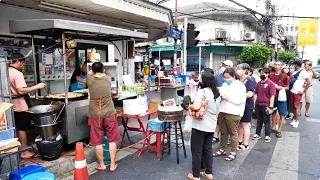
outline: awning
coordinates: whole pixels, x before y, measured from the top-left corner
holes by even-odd
[[[6,4],[11,6],[27,8],[33,10],[48,13],[52,13],[67,16],[71,18],[78,18],[83,19],[84,22],[92,22],[105,25],[133,30],[140,32],[148,33],[148,40],[156,40],[168,36],[170,27],[173,23],[173,20],[171,10],[157,4],[144,0],[67,0],[30,0],[26,1],[18,0],[0,0],[0,4]],[[32,17],[35,18],[40,19],[43,17]],[[52,16],[52,20],[56,17]],[[61,17],[57,18],[61,20]]]
[[[32,19],[30,20],[17,20],[9,22],[10,30],[11,33],[37,35],[43,36],[47,36],[52,30],[63,31],[67,34],[72,35],[73,38],[79,38],[79,39],[83,38],[97,40],[115,40],[120,39],[123,37],[142,39],[148,39],[148,33],[138,32],[132,31],[130,30],[97,24],[75,21],[66,20],[58,19]]]

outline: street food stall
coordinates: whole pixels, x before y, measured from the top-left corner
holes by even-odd
[[[48,46],[47,50],[56,45],[61,45],[61,53],[63,60],[61,66],[63,68],[58,68],[60,78],[63,78],[63,91],[61,92],[52,94],[49,92],[44,96],[38,96],[42,94],[35,93],[34,104],[41,105],[50,104],[53,102],[59,102],[64,103],[60,120],[55,122],[61,122],[61,127],[60,134],[62,134],[65,143],[70,144],[89,137],[89,130],[87,114],[89,105],[88,92],[85,91],[69,93],[68,79],[70,78],[68,67],[67,69],[68,60],[67,56],[70,49],[70,45],[74,45],[76,40],[79,39],[95,41],[98,45],[100,41],[117,41],[122,40],[122,47],[128,47],[123,44],[130,38],[141,39],[148,39],[148,33],[137,32],[125,29],[118,28],[97,24],[66,20],[58,19],[33,19],[29,20],[22,20],[10,21],[10,32],[17,34],[31,35],[32,39],[32,46],[34,65],[36,70],[36,65],[40,63],[36,60],[41,56],[36,57],[35,55],[43,52],[35,52],[35,45],[43,45],[41,44],[35,44],[35,40],[34,36],[50,37],[54,42],[53,46]],[[105,66],[112,70],[113,74],[118,76],[112,80],[116,81],[113,87],[113,96],[116,102],[131,96],[121,96],[121,86],[122,80],[119,76],[120,72],[116,63],[105,63]],[[34,76],[37,84],[40,80],[40,79],[35,71]],[[124,62],[125,55],[121,54]],[[52,58],[50,56],[45,56],[45,58]],[[107,62],[106,58],[102,61]],[[115,61],[109,59],[108,61]]]

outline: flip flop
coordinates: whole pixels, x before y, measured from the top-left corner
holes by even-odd
[[[201,178],[195,178],[192,173],[189,173],[187,176],[188,180],[196,180]]]
[[[118,167],[118,164],[115,164],[115,168],[111,170],[111,168],[110,168],[110,172],[115,172]],[[111,166],[110,166],[111,167]]]
[[[213,180],[213,176],[211,176],[207,174],[204,172],[200,172],[200,175],[204,178],[208,180]]]
[[[101,165],[98,165],[98,167],[97,165],[95,169],[99,171],[105,171],[107,169],[105,165],[105,168],[102,168]]]

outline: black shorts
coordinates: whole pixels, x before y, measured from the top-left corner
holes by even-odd
[[[31,129],[32,127],[31,122],[32,118],[30,114],[26,112],[14,112],[15,125],[17,130],[26,131]]]
[[[252,118],[253,110],[251,109],[245,109],[243,116],[240,121],[241,122],[245,122],[250,123]]]

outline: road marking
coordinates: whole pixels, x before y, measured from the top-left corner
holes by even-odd
[[[319,141],[320,144],[320,135],[318,135]]]
[[[275,180],[284,179],[297,180],[298,178],[298,171],[299,153],[299,149],[300,133],[296,132],[283,132],[283,137],[278,139],[278,141],[275,147],[273,155],[266,175],[265,180]]]
[[[320,123],[320,119],[310,118],[306,118],[306,121],[313,122]]]

